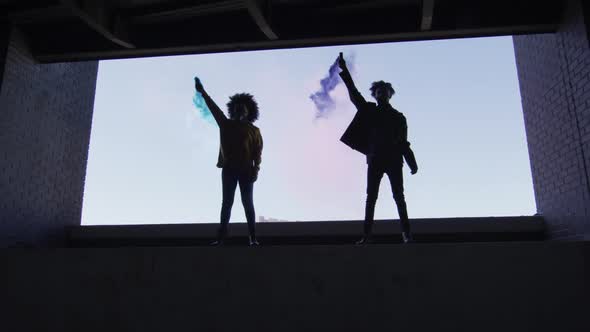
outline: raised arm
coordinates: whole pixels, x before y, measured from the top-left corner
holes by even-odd
[[[195,77],[195,88],[197,92],[201,93],[201,94],[218,125],[221,126],[227,118],[221,109],[217,105],[209,95],[208,95],[199,79]]]
[[[338,59],[338,64],[341,69],[340,76],[345,84],[347,88],[349,95],[350,99],[357,109],[358,110],[363,110],[363,105],[367,102],[356,87],[354,83],[350,73],[346,65],[342,52],[341,52]]]

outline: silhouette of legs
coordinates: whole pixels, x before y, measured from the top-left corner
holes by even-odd
[[[380,185],[383,175],[387,174],[390,181],[394,200],[395,200],[399,215],[403,239],[405,243],[413,241],[412,240],[406,202],[405,201],[403,185],[403,178],[402,165],[382,163],[373,161],[368,163],[367,178],[367,196],[365,208],[365,217],[363,233],[363,238],[356,243],[363,244],[370,241],[372,233],[372,228],[374,221],[374,212]]]
[[[403,182],[403,174],[401,164],[400,167],[388,167],[386,172],[390,181],[393,197],[396,203],[400,220],[402,235],[404,243],[411,242],[412,240],[410,229],[410,225],[408,216],[407,207],[405,200]]]
[[[231,210],[233,205],[234,200],[235,192],[238,182],[238,176],[229,170],[223,169],[222,172],[222,206],[220,216],[220,226],[218,230],[217,239],[213,244],[222,244],[227,234],[227,229],[231,214]]]
[[[253,189],[254,183],[246,176],[240,176],[239,183],[242,203],[246,216],[249,234],[250,245],[258,245],[255,232],[255,210],[253,200]]]
[[[359,244],[363,244],[369,242],[371,238],[374,219],[374,212],[379,190],[381,180],[385,170],[377,163],[371,161],[368,165],[367,174],[367,195],[365,209],[365,218],[363,228],[363,238],[356,243]]]
[[[231,210],[233,206],[236,189],[239,183],[241,198],[247,220],[249,235],[249,241],[250,245],[258,245],[255,232],[255,212],[253,200],[253,187],[254,183],[248,175],[239,173],[228,169],[222,169],[222,193],[223,191],[222,206],[220,216],[220,227],[219,227],[216,241],[211,244],[218,245],[222,244],[227,235],[228,226],[231,215]]]

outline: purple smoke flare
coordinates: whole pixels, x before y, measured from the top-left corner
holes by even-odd
[[[339,75],[340,71],[338,64],[338,59],[336,59],[329,69],[327,76],[320,81],[321,89],[309,96],[317,108],[316,118],[325,118],[329,115],[331,110],[334,109],[335,103],[330,94],[331,91],[335,89],[338,84],[342,81]],[[348,68],[352,71],[353,67],[354,67],[353,58],[346,58]]]

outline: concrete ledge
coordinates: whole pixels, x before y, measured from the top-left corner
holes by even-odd
[[[232,331],[464,331],[585,331],[587,304],[584,291],[586,281],[584,260],[588,252],[587,242],[514,242],[510,243],[476,243],[352,246],[285,246],[252,248],[232,247],[85,248],[40,250],[26,249],[0,249],[0,284],[2,323],[7,331]]]
[[[416,240],[423,242],[458,242],[543,240],[545,229],[543,219],[537,216],[521,216],[519,217],[484,217],[462,218],[418,219],[411,220],[413,230]],[[195,245],[206,244],[215,237],[218,224],[162,224],[158,225],[85,226],[73,227],[68,229],[71,246],[97,246],[168,245]],[[348,220],[347,221],[285,222],[257,223],[257,233],[264,244],[349,244],[359,237],[362,232],[362,220]],[[377,220],[374,229],[376,241],[392,243],[401,241],[399,220]],[[230,223],[230,236],[229,243],[244,243],[247,235],[247,229],[245,223]]]

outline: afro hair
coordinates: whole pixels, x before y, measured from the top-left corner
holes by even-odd
[[[253,95],[246,93],[240,93],[230,96],[230,100],[227,104],[228,111],[230,119],[238,119],[239,115],[236,106],[239,105],[243,105],[247,107],[248,111],[247,121],[254,122],[258,119],[259,115],[259,110],[257,102],[254,99]]]

